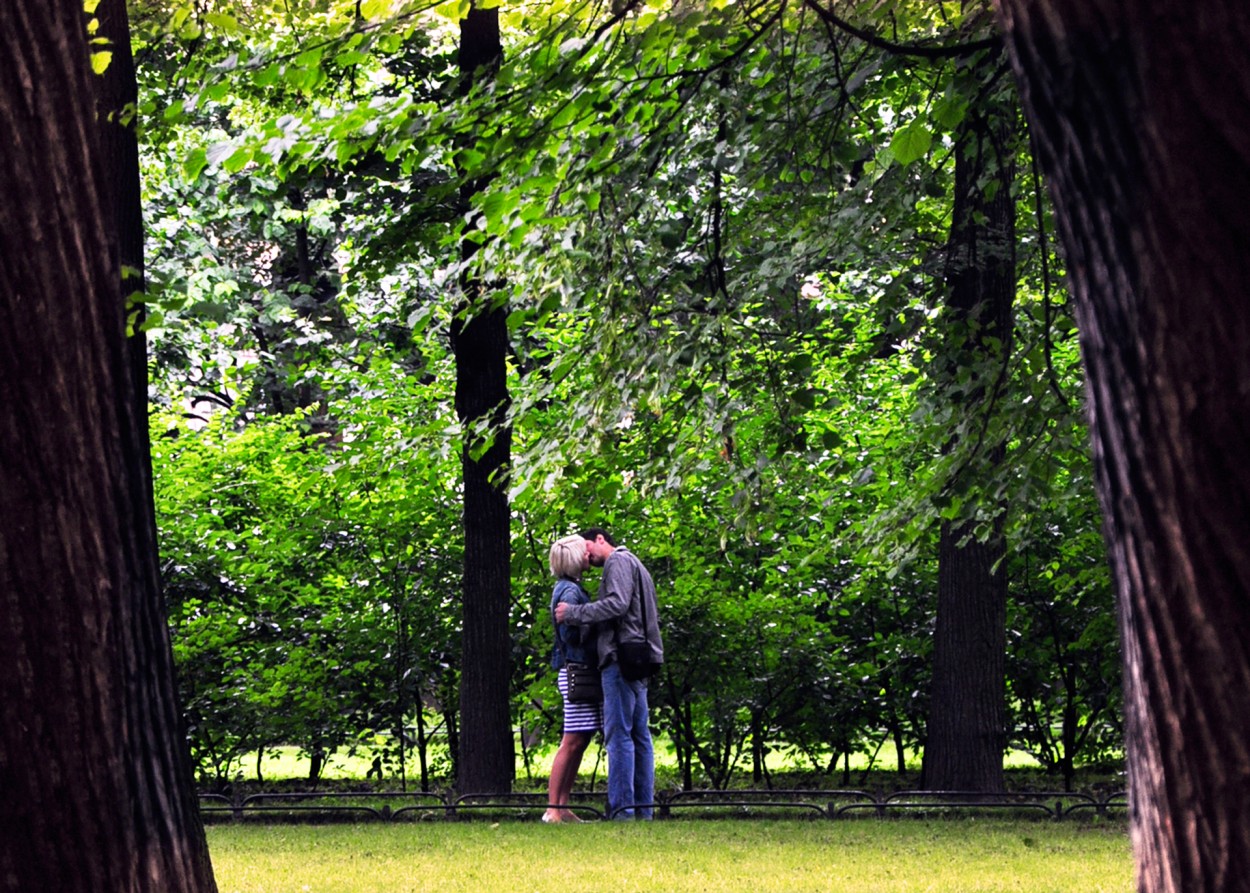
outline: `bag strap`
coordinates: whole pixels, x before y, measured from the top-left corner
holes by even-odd
[[[626,554],[633,558],[631,568],[635,583],[635,592],[640,602],[643,632],[643,641],[650,647],[649,636],[649,626],[647,608],[647,601],[639,569],[641,562],[630,550],[625,549]]]
[[[636,590],[641,603],[642,622],[643,630],[643,640],[649,645],[649,628],[648,607],[645,589],[642,584],[641,574],[639,570],[640,562],[635,556],[634,573]]]

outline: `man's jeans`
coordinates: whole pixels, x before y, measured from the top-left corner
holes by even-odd
[[[647,685],[645,681],[628,681],[623,678],[615,661],[601,671],[604,697],[604,737],[609,761],[608,772],[608,796],[609,816],[616,819],[652,819],[654,792],[654,759],[652,742],[648,726]]]

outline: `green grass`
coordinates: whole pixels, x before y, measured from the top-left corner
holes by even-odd
[[[866,819],[845,821],[688,820],[548,826],[533,822],[437,822],[405,824],[209,826],[209,842],[220,893],[451,893],[455,891],[525,893],[591,893],[747,891],[751,893],[802,893],[806,891],[968,893],[1023,891],[1037,893],[1130,893],[1133,865],[1123,824],[968,819],[935,821]]]
[[[276,747],[267,750],[261,762],[266,781],[307,778],[310,760],[295,747]],[[370,766],[373,752],[362,748],[358,753],[349,756],[346,752],[335,752],[328,757],[322,776],[326,779],[363,779]],[[598,738],[586,752],[581,768],[583,778],[589,778],[598,761],[597,778],[601,783],[606,776],[606,756],[600,753]],[[531,754],[531,773],[546,779],[556,748],[552,746]],[[1004,767],[1008,769],[1030,769],[1039,766],[1033,758],[1019,751],[1012,751],[1005,755]],[[771,771],[782,772],[794,770],[798,765],[795,760],[782,754],[773,754],[769,763]],[[661,741],[657,741],[657,766],[675,771],[676,759]],[[255,778],[256,758],[254,753],[245,756],[234,768],[248,781]],[[868,764],[868,756],[855,753],[850,760],[853,771],[862,771]],[[896,766],[892,753],[877,764],[880,771],[888,772]],[[407,767],[408,779],[417,778],[419,771],[414,759]],[[518,779],[525,780],[525,768],[518,755],[516,773]],[[919,770],[919,755],[909,755],[909,767]],[[749,765],[743,764],[740,774],[749,775]]]

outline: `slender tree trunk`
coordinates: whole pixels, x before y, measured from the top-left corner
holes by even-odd
[[[461,727],[458,787],[463,793],[510,791],[515,769],[510,703],[510,510],[502,477],[510,460],[511,431],[503,421],[509,398],[506,381],[506,360],[509,348],[505,307],[492,306],[489,284],[477,278],[466,278],[461,284],[465,296],[451,334],[456,363],[456,408],[465,432],[462,456],[465,542],[460,701]],[[497,9],[472,8],[461,24],[460,68],[466,92],[475,80],[490,76],[502,57]],[[484,420],[491,426],[490,446],[476,458],[483,444],[470,428]],[[463,251],[466,260],[475,253],[477,245],[466,240]],[[466,204],[477,184],[468,184],[463,191]]]
[[[0,125],[8,142],[0,158],[0,408],[0,786],[0,891],[210,891],[215,889],[176,700],[172,658],[160,591],[146,459],[124,331],[117,250],[107,237],[117,224],[102,184],[104,174],[81,0],[0,4]]]
[[[976,522],[943,523],[940,534],[937,612],[933,674],[923,771],[925,787],[935,790],[999,791],[1005,786],[1002,764],[1006,739],[1005,666],[1007,585],[1001,563],[1006,551],[1000,520],[995,520],[988,534],[977,535]],[[1012,150],[1004,141],[1012,104],[1001,100],[972,107],[957,139],[955,194],[948,266],[948,358],[952,396],[969,404],[978,418],[991,413],[1011,338],[1011,311],[1015,289],[1013,170]],[[976,445],[976,464],[965,467],[964,476],[980,473],[974,469],[1001,465],[1006,451],[993,440]],[[966,489],[958,479],[951,485],[956,494]],[[982,70],[992,70],[992,60],[985,61]],[[1001,518],[1001,507],[991,507],[991,512]]]
[[[416,713],[418,752],[420,784],[420,791],[429,793],[430,789],[430,782],[428,764],[428,751],[429,741],[424,719],[424,704],[418,687],[418,702]],[[406,790],[406,781],[403,789]]]
[[[766,745],[760,709],[752,709],[750,727],[752,763],[752,782],[757,786],[765,782],[766,770],[765,764],[766,754]]]
[[[1193,893],[1250,889],[1250,462],[1250,298],[1250,68],[1244,63],[1250,40],[1250,6],[1241,0],[1136,4],[1106,0],[1000,0],[1000,14],[1046,177],[1053,194],[1077,311],[1088,384],[1092,441],[1106,538],[1116,582],[1123,639],[1132,830],[1141,890]]]

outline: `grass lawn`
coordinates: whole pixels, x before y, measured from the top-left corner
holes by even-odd
[[[530,821],[331,825],[214,825],[206,829],[220,893],[441,893],[445,891],[525,893],[596,893],[733,891],[801,893],[805,891],[971,893],[1009,891],[1036,893],[1131,893],[1133,864],[1124,824],[983,819],[895,820],[856,819],[843,821],[697,820],[547,826]]]

